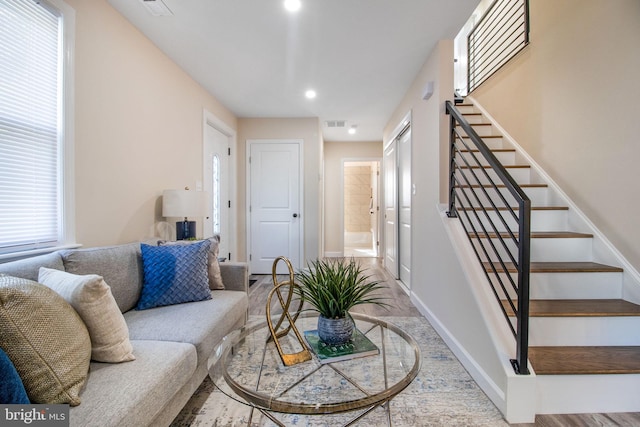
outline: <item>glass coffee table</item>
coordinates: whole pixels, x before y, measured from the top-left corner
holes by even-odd
[[[312,360],[291,366],[284,366],[269,331],[266,321],[252,322],[225,337],[215,350],[209,360],[209,374],[216,387],[231,398],[260,411],[277,425],[285,426],[276,414],[322,415],[358,411],[356,415],[343,425],[351,425],[378,407],[383,407],[388,424],[392,424],[389,402],[415,379],[421,367],[420,350],[413,338],[398,327],[381,319],[353,313],[357,328],[367,336],[380,350],[379,354],[323,364],[313,355]],[[300,333],[317,328],[317,315],[312,313],[301,313],[295,323]],[[300,345],[291,332],[288,336],[278,339],[285,353],[294,353],[301,350]]]

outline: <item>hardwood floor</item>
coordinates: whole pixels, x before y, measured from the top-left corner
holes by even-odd
[[[402,287],[382,268],[380,260],[376,258],[355,258],[361,263],[368,268],[367,273],[377,280],[385,282],[386,288],[380,294],[385,297],[390,307],[386,308],[370,305],[356,307],[352,311],[374,316],[389,316],[422,317],[422,315],[412,303],[409,297]],[[587,427],[596,426],[617,427],[640,426],[640,413],[613,413],[603,414],[596,413],[588,414],[537,415],[534,423],[511,424],[512,427]],[[249,315],[265,315],[267,296],[273,285],[272,275],[252,275],[250,279],[257,280],[249,289]],[[279,281],[287,280],[289,276],[278,276]]]
[[[421,314],[411,302],[409,297],[405,291],[391,277],[380,265],[380,261],[376,258],[356,258],[362,265],[367,267],[366,274],[371,275],[372,279],[381,281],[386,284],[386,288],[378,294],[385,298],[385,301],[390,307],[381,307],[374,305],[367,305],[357,306],[351,311],[372,316],[389,316],[422,317]],[[266,304],[268,293],[271,289],[273,285],[272,275],[252,275],[250,279],[257,280],[249,289],[249,315],[264,315],[266,311]],[[278,276],[278,281],[289,280],[287,275]]]

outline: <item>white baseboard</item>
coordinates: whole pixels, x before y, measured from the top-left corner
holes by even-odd
[[[427,307],[419,298],[412,294],[411,301],[426,318],[465,368],[476,382],[503,414],[506,412],[506,402],[504,393],[475,360],[431,311]]]

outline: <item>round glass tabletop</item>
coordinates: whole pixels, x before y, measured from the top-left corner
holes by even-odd
[[[419,372],[421,360],[419,347],[411,336],[396,326],[381,319],[354,313],[353,317],[357,328],[380,350],[375,354],[338,361],[320,361],[313,351],[311,360],[291,366],[285,366],[271,337],[266,321],[252,322],[225,337],[215,350],[209,360],[209,374],[217,388],[231,398],[260,410],[296,414],[329,414],[376,407],[385,404],[409,385]],[[295,322],[300,334],[317,329],[317,313],[302,313]],[[285,353],[296,353],[303,349],[292,331],[278,340]]]

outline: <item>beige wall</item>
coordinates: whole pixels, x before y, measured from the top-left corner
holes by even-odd
[[[321,178],[320,169],[322,154],[322,139],[320,133],[320,126],[318,118],[291,118],[287,119],[267,118],[240,118],[238,122],[238,169],[237,178],[238,198],[238,254],[236,260],[247,261],[247,219],[245,214],[247,210],[246,201],[246,173],[246,156],[247,140],[258,139],[303,139],[304,204],[302,213],[304,220],[304,259],[308,260],[317,258],[321,250],[320,235],[321,208],[320,197]]]
[[[340,196],[342,192],[342,167],[344,159],[382,158],[382,141],[352,141],[344,142],[326,141],[324,145],[324,191],[325,195],[324,206],[325,215],[324,222],[324,234],[325,252],[337,253],[343,251],[342,201]]]
[[[193,187],[202,179],[202,149],[203,107],[213,113],[233,129],[237,127],[235,116],[195,82],[104,0],[66,0],[76,11],[75,90],[75,113],[76,231],[78,242],[86,246],[108,245],[132,241],[156,235],[164,229],[160,206],[160,196],[163,189]]]
[[[473,292],[463,273],[456,254],[443,226],[439,204],[447,200],[440,189],[447,184],[448,156],[448,117],[444,112],[445,101],[453,97],[453,40],[439,41],[384,129],[384,142],[393,137],[392,133],[406,114],[411,111],[412,151],[412,178],[416,191],[412,199],[411,287],[412,299],[423,313],[429,315],[432,323],[443,327],[456,344],[473,355],[477,367],[485,371],[502,390],[506,387],[503,368],[494,348],[487,328],[469,328],[469,324],[478,324],[484,321]],[[423,89],[429,80],[434,82],[434,93],[428,101],[421,100]]]
[[[640,230],[636,213],[640,207],[637,161],[640,157],[640,122],[634,102],[640,97],[640,82],[638,75],[640,68],[640,2],[636,0],[537,0],[530,3],[531,25],[531,43],[520,55],[472,94],[560,186],[578,206],[636,268],[640,270]]]

